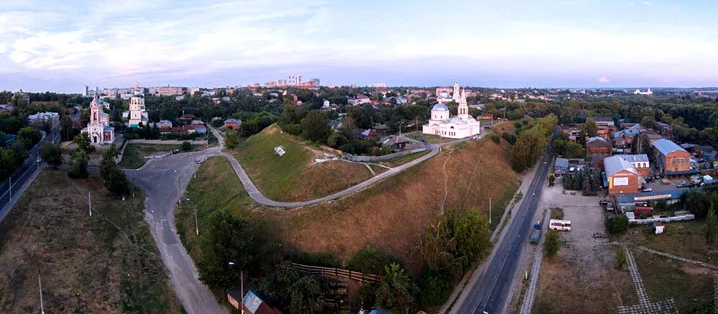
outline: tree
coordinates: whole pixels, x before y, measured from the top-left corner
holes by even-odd
[[[611,234],[621,234],[625,233],[628,229],[629,224],[628,219],[625,215],[616,215],[606,219],[606,227],[607,231]]]
[[[592,118],[588,118],[585,123],[581,126],[583,132],[581,132],[586,134],[586,136],[591,137],[597,136],[598,127],[597,127],[596,123]]]
[[[325,113],[321,111],[317,110],[312,110],[302,121],[303,137],[309,140],[319,143],[326,143],[329,135],[331,131],[331,127],[329,125],[329,120]]]
[[[269,298],[275,304],[291,313],[321,313],[323,305],[325,285],[321,279],[311,275],[303,274],[291,269],[291,262],[286,261],[281,263],[275,272],[262,278],[259,284],[259,291],[265,296]]]
[[[89,161],[89,158],[87,154],[84,150],[78,148],[73,155],[72,162],[68,171],[68,177],[75,179],[86,179],[88,176],[87,166]]]
[[[646,127],[647,128],[652,129],[655,125],[656,122],[655,117],[651,116],[646,116],[641,120],[640,124]]]
[[[40,155],[43,160],[49,165],[55,169],[62,164],[62,155],[59,146],[51,143],[47,143],[41,148]]]
[[[379,250],[368,244],[359,251],[351,258],[347,264],[347,269],[361,272],[365,274],[379,274],[384,270],[386,266],[394,263],[398,264],[402,264],[402,261],[398,258],[385,251]]]
[[[184,141],[181,145],[182,152],[183,151],[191,151],[192,149],[192,144],[190,142],[186,141]]]
[[[705,236],[707,243],[712,245],[715,241],[718,230],[718,217],[716,217],[715,209],[711,208],[708,212],[706,220],[705,231]]]
[[[72,141],[77,145],[77,149],[83,150],[87,153],[92,153],[95,149],[95,148],[92,144],[87,133],[82,133],[75,136]]]
[[[382,278],[376,290],[376,302],[379,307],[391,310],[391,311],[409,313],[414,301],[414,295],[417,289],[415,285],[411,281],[408,275],[400,265],[394,263],[385,267],[385,274]]]
[[[547,256],[552,257],[556,255],[560,249],[561,245],[559,232],[555,230],[549,230],[547,234],[546,239],[544,245],[544,251]]]
[[[237,131],[231,129],[227,129],[224,134],[224,143],[226,148],[231,149],[235,149],[239,144],[239,135]]]
[[[565,157],[568,158],[583,158],[584,156],[584,152],[585,152],[581,144],[573,142],[567,142],[565,146]]]
[[[35,128],[29,127],[24,127],[19,130],[17,136],[16,140],[24,149],[29,150],[37,143],[41,140],[42,136],[41,132]]]
[[[114,144],[112,144],[110,149],[106,151],[101,162],[100,173],[102,179],[108,191],[117,196],[121,196],[127,194],[129,191],[129,185],[125,175],[114,160],[117,150]]]
[[[711,206],[711,202],[710,198],[706,192],[702,190],[690,189],[685,195],[685,199],[684,204],[685,208],[696,216],[696,218],[702,218],[706,217]]]
[[[484,257],[488,255],[491,249],[492,245],[490,241],[491,231],[488,224],[486,215],[480,213],[476,208],[472,208],[457,217],[453,223],[453,234],[456,240],[456,248],[458,255],[464,257],[463,261],[465,267],[469,266]]]

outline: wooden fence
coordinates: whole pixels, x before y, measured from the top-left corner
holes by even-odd
[[[380,277],[376,275],[368,274],[363,274],[363,273],[354,271],[337,268],[333,268],[316,266],[312,266],[294,263],[291,263],[291,268],[297,271],[314,275],[327,276],[333,276],[337,277],[344,278],[361,282],[368,282],[377,283],[380,281]]]

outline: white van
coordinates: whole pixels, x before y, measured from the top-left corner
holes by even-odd
[[[549,228],[550,230],[569,231],[571,230],[571,221],[565,220],[550,219]]]

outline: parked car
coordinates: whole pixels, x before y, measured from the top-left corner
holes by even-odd
[[[170,152],[173,154],[175,154],[179,153],[180,150],[178,149],[174,149]]]
[[[602,206],[607,206],[611,204],[611,202],[605,199],[603,199],[599,201],[599,205]]]
[[[652,192],[652,188],[648,187],[650,188],[644,188],[643,187],[642,192]]]

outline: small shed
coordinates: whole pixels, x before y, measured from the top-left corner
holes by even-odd
[[[665,228],[665,224],[661,222],[656,222],[653,227],[655,234],[661,234],[663,233]]]

